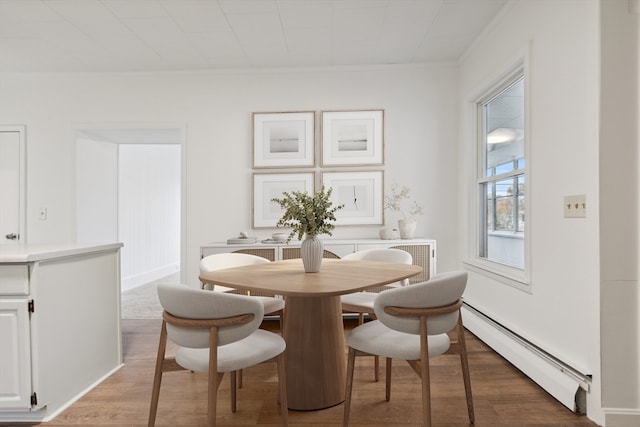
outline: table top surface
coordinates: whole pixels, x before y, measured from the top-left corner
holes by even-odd
[[[199,278],[204,283],[221,285],[242,290],[268,292],[288,296],[335,296],[364,290],[396,282],[416,275],[422,272],[422,267],[414,265],[358,260],[324,259],[319,272],[315,273],[305,273],[301,258],[231,268],[202,273]]]

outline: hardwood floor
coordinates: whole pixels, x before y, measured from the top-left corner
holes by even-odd
[[[160,320],[123,320],[123,344],[125,365],[118,371],[50,422],[41,425],[48,427],[67,426],[145,426],[147,422],[154,366],[160,327]],[[507,427],[526,426],[564,426],[589,427],[597,425],[585,417],[573,414],[472,335],[467,332],[467,341],[476,419],[475,426]],[[381,368],[381,381],[373,382],[373,358],[364,357],[356,359],[356,367],[350,425],[354,427],[375,426],[421,426],[421,411],[419,378],[405,362],[396,361],[393,367],[391,401],[387,403],[384,398],[384,367]],[[238,411],[233,415],[230,410],[228,377],[224,379],[220,389],[217,420],[219,426],[276,426],[281,423],[276,398],[277,390],[275,364],[266,364],[245,370],[243,387],[238,394]],[[157,426],[206,426],[206,374],[183,372],[171,372],[164,375],[157,417]],[[432,360],[432,383],[433,425],[445,427],[469,426],[459,362],[457,356],[442,356]],[[341,403],[335,407],[319,411],[289,411],[289,426],[341,426],[343,407]],[[277,327],[277,322],[267,320],[265,328],[272,329]],[[356,322],[347,320],[346,329],[352,328]]]

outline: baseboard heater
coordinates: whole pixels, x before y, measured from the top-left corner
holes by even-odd
[[[590,375],[582,373],[513,332],[465,302],[462,309],[463,322],[466,328],[535,382],[565,406],[575,413],[586,414],[586,395],[589,391],[591,380]]]

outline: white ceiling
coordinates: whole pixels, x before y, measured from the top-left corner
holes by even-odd
[[[457,60],[505,4],[508,0],[0,0],[0,72],[88,72],[300,67],[425,63]]]

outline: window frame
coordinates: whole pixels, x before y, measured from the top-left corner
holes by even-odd
[[[495,169],[499,166],[506,164],[506,162],[490,168],[494,170],[494,174],[478,178],[478,183],[491,184],[494,196],[491,200],[493,201],[493,209],[490,211],[494,214],[492,220],[493,228],[488,232],[499,233],[513,233],[515,238],[520,233],[524,233],[524,229],[519,228],[519,221],[517,217],[519,210],[521,191],[520,193],[519,177],[526,178],[526,168],[516,168],[508,172],[499,174],[495,174]],[[513,231],[499,229],[496,227],[497,219],[497,207],[496,203],[499,198],[506,198],[505,196],[497,196],[496,185],[508,180],[512,181],[511,185],[515,190],[508,198],[512,199],[514,215],[514,224]],[[514,159],[510,162],[516,164],[519,159]]]
[[[532,240],[530,190],[531,177],[530,132],[529,108],[530,104],[529,79],[527,55],[523,55],[505,72],[493,80],[492,84],[486,85],[475,98],[470,101],[470,105],[474,112],[475,121],[474,144],[476,148],[476,171],[470,178],[471,190],[469,194],[470,198],[470,244],[470,253],[464,264],[469,269],[513,287],[531,293],[531,266],[530,249]],[[483,183],[513,178],[517,180],[519,175],[524,177],[524,200],[527,221],[525,226],[526,231],[520,235],[508,231],[507,237],[524,239],[524,269],[488,259],[480,256],[480,245],[485,243],[482,239],[482,229],[481,224],[487,224],[487,196],[482,194],[486,187]],[[488,176],[486,172],[486,137],[483,106],[521,79],[524,83],[524,135],[525,141],[524,154],[525,164],[523,169],[519,169],[496,175]],[[513,196],[517,200],[518,190]]]

